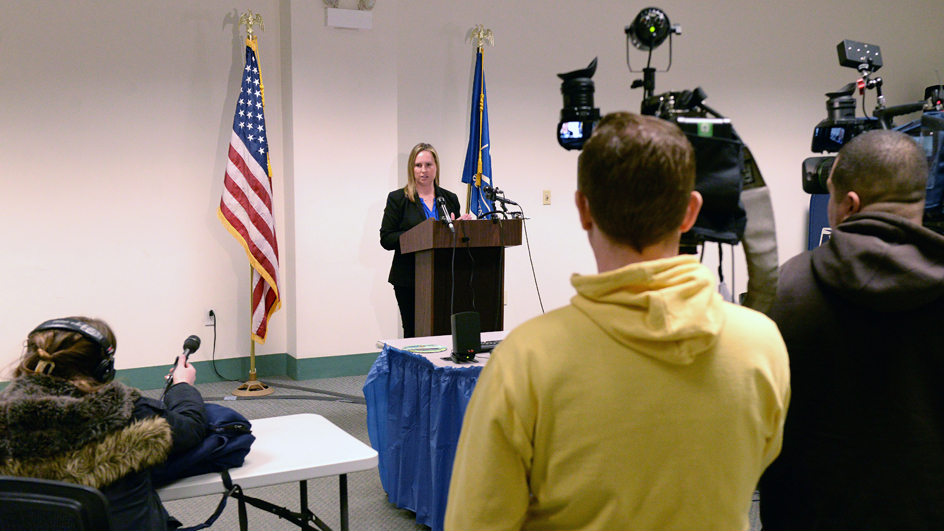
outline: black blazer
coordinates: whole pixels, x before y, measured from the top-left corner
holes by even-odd
[[[395,252],[388,279],[393,286],[413,287],[415,279],[415,259],[413,253],[402,255],[400,249],[399,238],[405,232],[426,220],[426,215],[418,197],[416,202],[410,202],[402,188],[389,193],[387,199],[380,231],[380,241],[383,248]],[[444,197],[448,212],[453,213],[457,219],[460,215],[460,205],[457,195],[437,186],[435,190],[436,197]]]

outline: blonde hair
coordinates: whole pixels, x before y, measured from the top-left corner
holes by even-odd
[[[416,183],[413,169],[415,164],[416,157],[423,151],[429,151],[433,158],[436,168],[436,174],[434,180],[434,185],[439,188],[440,184],[439,176],[440,168],[440,164],[438,154],[434,147],[430,144],[421,142],[414,146],[409,157],[407,167],[407,183],[404,188],[404,192],[406,196],[410,201],[415,203],[416,197]]]

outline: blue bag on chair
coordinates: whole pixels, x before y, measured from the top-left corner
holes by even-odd
[[[155,487],[159,488],[179,479],[214,472],[222,472],[242,465],[256,437],[251,432],[251,423],[241,414],[229,408],[213,403],[206,403],[206,411],[208,420],[207,435],[201,443],[188,451],[169,459],[162,465],[152,470],[152,481]]]

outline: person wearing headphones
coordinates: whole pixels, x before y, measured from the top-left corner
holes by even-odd
[[[204,401],[194,386],[196,369],[181,354],[170,376],[173,382],[161,401],[142,396],[140,391],[113,380],[116,339],[113,332],[104,321],[81,316],[45,321],[28,335],[21,360],[9,385],[0,392],[0,475],[40,478],[80,484],[100,490],[108,500],[112,522],[115,530],[167,530],[178,524],[165,510],[151,482],[150,469],[175,454],[188,450],[204,439],[207,422]]]

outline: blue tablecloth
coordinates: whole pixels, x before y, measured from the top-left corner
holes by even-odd
[[[435,531],[442,530],[453,462],[464,414],[482,367],[438,367],[422,356],[387,346],[374,363],[365,381],[364,392],[367,403],[367,419],[370,442],[379,455],[378,467],[381,481],[390,501],[398,506],[415,512],[417,522],[429,526]]]

